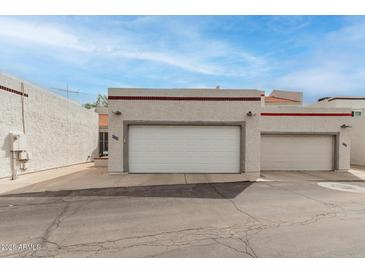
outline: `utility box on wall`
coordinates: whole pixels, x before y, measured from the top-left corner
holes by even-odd
[[[26,161],[30,160],[31,156],[30,158],[30,153],[29,153],[25,151],[21,151],[20,153],[19,151],[19,160],[22,161]]]
[[[20,132],[14,132],[12,133],[11,134],[13,139],[12,146],[12,151],[26,151],[27,149],[26,141],[26,137],[24,133]]]

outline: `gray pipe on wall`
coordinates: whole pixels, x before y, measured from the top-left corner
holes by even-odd
[[[24,84],[25,83],[21,82],[21,93],[22,93],[21,98],[21,102],[22,120],[23,132],[25,135],[25,115],[24,100],[24,95],[25,93],[24,88]]]
[[[23,82],[21,82],[21,105],[22,123],[22,130],[25,135],[25,114],[24,97],[25,91]],[[17,162],[17,152],[12,150],[11,152],[12,158],[11,164],[12,174],[12,180],[16,180],[17,176],[16,164]],[[12,138],[14,138],[13,135]],[[14,140],[11,141],[14,142]]]

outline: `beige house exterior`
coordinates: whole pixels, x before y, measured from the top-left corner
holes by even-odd
[[[274,91],[267,97],[263,91],[252,89],[168,89],[112,88],[108,89],[108,108],[98,107],[94,110],[88,110],[71,101],[30,83],[9,75],[0,74],[0,138],[1,142],[0,159],[0,178],[10,178],[21,174],[86,162],[95,159],[98,165],[108,166],[109,173],[244,173],[251,180],[257,179],[262,171],[292,170],[345,171],[350,168],[350,161],[355,164],[364,164],[364,122],[365,97],[337,98],[326,98],[308,107],[303,107],[303,96],[302,92]],[[351,141],[354,147],[351,151]]]
[[[270,107],[265,104],[264,92],[259,90],[231,89],[144,89],[110,88],[108,93],[109,115],[109,159],[108,168],[111,173],[243,173],[257,179],[261,170],[348,170],[350,166],[350,129],[346,127],[351,121],[351,110],[346,108],[316,108],[296,106],[276,106]]]

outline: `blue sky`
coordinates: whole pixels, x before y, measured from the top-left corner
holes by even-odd
[[[223,88],[254,88],[265,90],[267,94],[273,89],[299,90],[304,92],[306,102],[311,102],[323,96],[338,95],[365,95],[365,16],[161,16],[0,16],[0,70],[18,76],[45,87],[73,88],[87,93],[82,95],[73,95],[72,98],[80,102],[93,101],[98,93],[106,94],[108,87],[206,87],[214,87],[219,85]]]

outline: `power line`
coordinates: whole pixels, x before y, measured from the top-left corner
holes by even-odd
[[[69,94],[71,93],[72,94],[81,94],[85,95],[89,93],[82,92],[78,90],[70,89],[69,88],[67,84],[66,89],[62,88],[57,88],[55,87],[50,89],[60,92],[62,92],[66,93],[67,98],[69,98]]]

